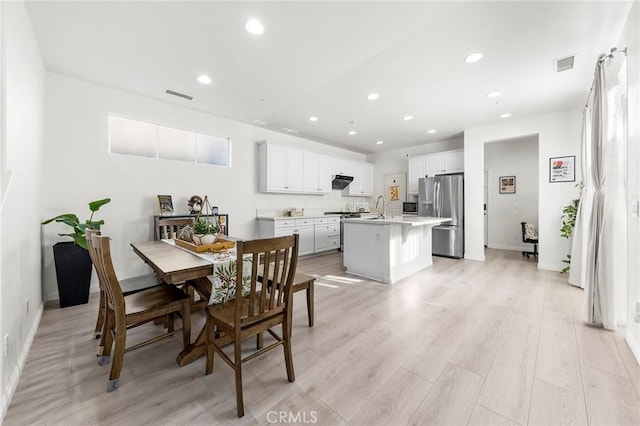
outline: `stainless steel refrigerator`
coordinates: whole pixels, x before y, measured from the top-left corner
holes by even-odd
[[[447,217],[451,220],[433,228],[432,253],[436,255],[457,258],[462,258],[464,254],[464,213],[463,174],[449,174],[419,179],[418,212],[419,216],[442,217]]]

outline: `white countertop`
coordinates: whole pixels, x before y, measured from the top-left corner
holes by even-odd
[[[426,217],[411,215],[404,215],[402,216],[388,217],[384,219],[374,218],[348,218],[344,219],[345,224],[348,223],[356,223],[372,225],[398,225],[415,227],[416,226],[434,226],[451,220],[451,218],[433,217]]]
[[[256,219],[261,220],[269,220],[273,221],[280,220],[284,220],[307,219],[321,218],[334,217],[339,217],[339,214],[308,214],[310,215],[296,216],[268,216],[270,215],[257,216]]]

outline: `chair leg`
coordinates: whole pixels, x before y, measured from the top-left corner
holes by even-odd
[[[314,327],[314,284],[315,283],[311,282],[306,289],[307,305],[308,321],[309,327]]]
[[[243,399],[242,376],[242,361],[241,344],[241,340],[238,335],[234,340],[234,364],[236,391],[237,413],[238,417],[243,417],[244,415]]]
[[[208,314],[207,316],[205,328],[206,338],[206,355],[205,374],[207,375],[212,373],[214,364],[214,357],[215,351],[213,347],[213,341],[215,338],[214,333],[214,329],[213,323]]]
[[[290,338],[291,334],[289,324],[285,321],[282,325],[283,338],[284,342],[283,346],[284,350],[285,362],[288,380],[290,382],[295,382],[295,376],[292,357],[291,342]]]
[[[113,311],[106,306],[105,313],[105,323],[103,327],[103,332],[101,337],[99,349],[100,357],[97,365],[105,365],[109,363],[110,359],[111,350],[113,345],[113,335],[115,323],[115,319]]]
[[[175,314],[174,313],[170,313],[172,314],[165,315],[165,327],[169,333],[173,332],[175,328],[174,323]]]
[[[114,354],[110,375],[108,383],[107,392],[111,392],[117,389],[120,374],[122,369],[124,353],[126,341],[126,326],[118,321],[115,328],[116,330]]]
[[[261,332],[256,335],[256,347],[258,350],[263,348],[264,342],[263,343],[264,337],[264,336],[262,332]]]
[[[104,320],[104,316],[105,316],[104,312],[106,303],[104,291],[100,290],[99,308],[98,315],[94,332],[94,336],[96,339],[100,338],[103,332]]]

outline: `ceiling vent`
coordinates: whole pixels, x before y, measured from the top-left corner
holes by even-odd
[[[167,88],[166,93],[171,95],[180,97],[186,99],[190,101],[193,99],[193,96],[192,96],[168,89]]]
[[[573,69],[574,65],[574,55],[555,60],[555,71],[558,73],[564,71]]]

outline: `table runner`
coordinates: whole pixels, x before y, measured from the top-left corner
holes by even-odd
[[[237,266],[236,251],[235,247],[231,249],[219,252],[209,252],[197,253],[182,247],[176,245],[173,239],[163,239],[162,241],[179,249],[184,250],[190,253],[213,263],[214,274],[208,277],[212,283],[212,290],[208,304],[216,304],[228,301],[235,297],[236,289],[236,276]],[[243,262],[243,288],[242,295],[245,296],[249,294],[252,265],[252,260],[250,255],[245,255]]]

